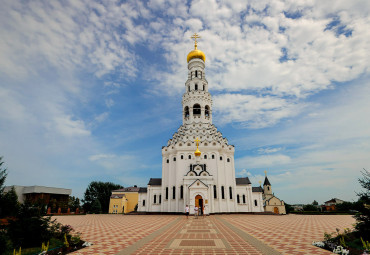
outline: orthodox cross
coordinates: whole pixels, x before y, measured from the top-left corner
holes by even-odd
[[[193,36],[190,37],[193,39],[194,39],[195,49],[197,49],[197,39],[200,38],[202,38],[196,33],[195,32]]]
[[[265,169],[264,174],[265,172],[265,176],[267,176],[267,171]]]
[[[260,187],[261,185],[261,181],[259,181]]]
[[[196,143],[197,148],[198,148],[200,140],[197,138],[198,139],[194,140]]]

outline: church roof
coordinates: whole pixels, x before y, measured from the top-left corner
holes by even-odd
[[[265,178],[263,186],[267,185],[271,186],[271,185],[266,175]]]
[[[112,198],[121,198],[126,196],[123,194],[113,194],[109,197]]]
[[[263,192],[263,190],[260,186],[258,187],[252,187],[252,192]]]
[[[248,177],[244,177],[240,178],[235,178],[236,182],[236,185],[244,185],[251,184],[251,183]]]
[[[147,193],[147,188],[145,187],[140,187],[139,192],[140,193]]]
[[[111,191],[113,192],[138,192],[140,188],[140,187],[135,186],[133,187],[129,187],[115,190]]]
[[[160,178],[150,178],[150,180],[148,184],[148,185],[161,186],[162,182],[162,179]]]

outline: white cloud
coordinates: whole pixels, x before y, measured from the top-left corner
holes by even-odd
[[[233,94],[222,94],[214,97],[214,102],[215,106],[214,108],[217,118],[221,124],[235,122],[251,128],[261,128],[275,124],[283,118],[294,117],[300,112],[303,107],[303,104],[299,105],[281,98],[268,96],[263,97],[259,97],[251,95]]]
[[[81,135],[85,136],[86,135],[90,135],[90,131],[86,129],[84,122],[81,120],[73,120],[71,116],[59,116],[61,117],[56,117],[54,118],[54,122],[55,126],[53,125],[57,131],[66,136],[77,136]]]
[[[258,152],[261,154],[268,154],[277,152],[283,149],[281,148],[261,148],[257,150],[259,151]]]

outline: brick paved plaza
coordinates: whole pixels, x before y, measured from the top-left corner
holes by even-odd
[[[93,246],[78,251],[73,254],[163,254],[265,254],[269,255],[280,254],[294,255],[299,254],[333,254],[311,245],[312,241],[323,240],[323,232],[335,232],[336,229],[352,228],[354,220],[350,215],[307,215],[287,215],[283,216],[265,215],[214,215],[196,219],[190,217],[171,215],[87,215],[85,216],[61,216],[53,217],[63,224],[69,224],[77,231],[81,233],[84,240],[92,242]]]

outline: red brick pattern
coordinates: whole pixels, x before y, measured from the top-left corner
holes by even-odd
[[[260,247],[255,247],[247,241],[251,239],[242,238],[242,232],[263,242],[259,246],[268,246],[278,251],[282,254],[292,255],[315,254],[332,254],[319,248],[312,246],[312,241],[322,240],[324,232],[334,232],[338,227],[342,232],[344,228],[351,228],[355,221],[351,216],[345,215],[322,216],[318,215],[309,216],[305,215],[287,215],[283,216],[265,215],[219,215],[196,219],[192,217],[165,215],[88,215],[84,216],[59,216],[53,217],[63,224],[69,224],[77,231],[82,233],[82,238],[94,244],[73,254],[115,254],[121,251],[123,255],[126,247],[134,248],[132,254],[256,254],[263,254]],[[148,241],[140,245],[136,242],[146,237]],[[231,229],[229,224],[240,230],[238,234]],[[159,230],[168,225],[170,227]],[[147,237],[154,232],[151,238]]]
[[[93,254],[114,254],[135,243],[139,240],[177,219],[179,217],[170,215],[171,216],[158,215],[154,216],[148,215],[143,216],[139,215],[83,215],[79,216],[58,216],[54,217],[59,223],[71,225],[77,232],[82,233],[82,239],[89,242],[93,243],[93,245],[75,252],[74,254],[88,255]]]
[[[225,220],[268,245],[283,254],[291,255],[316,254],[332,254],[332,253],[316,247],[312,246],[312,241],[319,241],[323,240],[324,232],[335,232],[338,227],[342,233],[345,228],[352,228],[352,225],[355,221],[352,216],[346,215],[295,215],[290,215],[281,216],[251,215],[228,215],[218,216]]]

